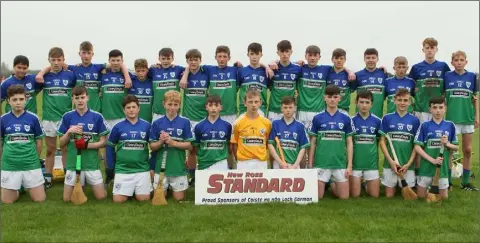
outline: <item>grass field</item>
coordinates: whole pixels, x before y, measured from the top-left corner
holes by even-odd
[[[360,198],[344,201],[336,200],[329,194],[317,204],[307,205],[284,204],[197,206],[193,205],[194,189],[188,189],[186,202],[180,204],[169,199],[169,205],[164,207],[154,207],[149,203],[140,203],[133,200],[119,206],[112,203],[111,189],[107,200],[96,202],[89,187],[86,192],[89,199],[86,205],[78,207],[62,201],[62,182],[56,183],[53,188],[47,191],[47,202],[40,204],[32,203],[27,195],[22,195],[19,201],[12,205],[2,205],[2,242],[187,242],[360,242],[479,242],[479,193],[459,190],[460,180],[454,180],[454,190],[449,194],[450,198],[439,205],[430,205],[421,200],[411,202],[403,201],[400,195],[393,199],[380,198],[372,199],[364,195]],[[474,141],[474,171],[478,177],[479,146],[477,129]]]

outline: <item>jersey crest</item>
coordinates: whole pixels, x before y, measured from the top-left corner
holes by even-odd
[[[175,77],[175,72],[170,72],[170,77],[173,78]]]
[[[296,76],[296,74],[290,74],[290,78],[293,80],[295,80]]]
[[[225,132],[223,131],[219,131],[219,135],[221,139],[222,138],[223,139],[225,135]]]
[[[407,125],[407,130],[410,131],[412,130],[412,125],[408,124]]]
[[[28,125],[24,125],[24,130],[27,132],[31,131],[30,130],[30,126]]]
[[[26,86],[28,89],[31,89],[32,87],[31,83],[27,83]],[[468,84],[468,86],[469,86],[469,85]]]
[[[338,123],[339,128],[342,129],[343,129],[344,125],[343,123]]]
[[[206,82],[205,80],[201,80],[200,82],[201,86],[205,86]]]
[[[297,139],[297,135],[299,134],[296,133],[294,131],[292,135],[295,140]]]
[[[466,87],[469,88],[470,88],[471,84],[472,83],[467,81],[466,83]],[[27,85],[28,85],[28,84],[27,83]]]
[[[437,78],[438,76],[439,78],[442,74],[442,71],[436,71]]]
[[[259,77],[260,82],[263,82],[264,81],[264,77],[262,76]],[[254,77],[254,79],[255,79],[255,78]]]
[[[63,80],[64,87],[65,86],[69,85],[68,84],[68,80]]]
[[[88,124],[87,126],[89,130],[92,130],[94,126],[94,124]]]
[[[143,140],[144,138],[145,140],[146,135],[146,132],[140,132],[140,134]]]
[[[180,136],[181,136],[183,131],[181,130],[183,129],[177,129],[177,135]]]

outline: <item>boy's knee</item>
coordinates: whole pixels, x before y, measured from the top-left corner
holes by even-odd
[[[11,204],[15,202],[17,200],[15,199],[9,199],[1,197],[3,198],[1,199],[3,204]]]
[[[122,203],[127,201],[129,199],[126,197],[115,197],[115,195],[113,198],[113,202],[116,203]]]
[[[465,156],[470,156],[472,152],[472,147],[470,146],[465,146],[467,147],[463,147],[463,152],[464,156],[467,155]]]

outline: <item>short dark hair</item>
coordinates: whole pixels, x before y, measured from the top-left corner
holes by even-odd
[[[336,48],[332,53],[332,58],[337,58],[342,57],[342,56],[346,58],[346,51],[344,49],[340,48]]]
[[[88,41],[85,41],[81,43],[80,46],[80,51],[93,51],[93,47],[92,43]]]
[[[112,50],[109,53],[109,59],[115,57],[119,57],[123,58],[123,54],[120,50],[116,49]]]
[[[15,95],[20,94],[26,95],[26,92],[24,86],[20,84],[15,84],[17,85],[11,85],[7,90],[7,100]]]
[[[305,53],[306,54],[313,54],[311,55],[321,54],[321,51],[319,47],[315,45],[311,45],[307,47]]]
[[[407,90],[409,89],[403,88],[399,88],[396,92],[394,96],[394,98],[395,98],[399,96],[410,95],[410,91]]]
[[[376,55],[378,58],[378,51],[374,48],[367,48],[364,53],[364,57],[368,55]]]
[[[135,102],[138,107],[139,105],[139,101],[137,97],[133,95],[129,94],[130,95],[125,96],[122,102],[122,107],[125,108],[126,106],[127,105],[132,102]]]
[[[15,66],[19,64],[22,64],[27,66],[28,68],[29,64],[29,59],[25,56],[21,55],[17,55],[14,59],[13,64],[13,66]]]
[[[202,55],[200,51],[197,49],[191,49],[188,51],[187,52],[185,56],[187,60],[193,58],[197,58],[201,60],[202,59]]]
[[[330,84],[326,86],[325,91],[325,95],[339,95],[341,92],[340,88],[338,86],[331,84]]]
[[[284,51],[292,50],[292,46],[290,41],[286,40],[284,40],[280,41],[277,45],[277,51],[283,52]]]
[[[262,47],[262,45],[256,42],[252,42],[254,43],[249,44],[247,50],[247,52],[251,52],[250,51],[256,54],[258,54],[263,52]]]
[[[83,86],[75,86],[72,90],[72,97],[75,96],[79,96],[83,94],[87,94],[88,95],[86,87],[82,85]]]
[[[436,97],[432,97],[429,101],[429,107],[430,107],[435,104],[445,104],[445,98],[442,96],[438,96]]]
[[[356,98],[356,102],[358,102],[360,98],[369,99],[372,103],[374,98],[372,92],[368,90],[362,90],[358,92]]]
[[[50,49],[48,55],[49,58],[57,58],[64,57],[64,53],[62,48],[58,47],[54,47]]]
[[[221,52],[226,53],[229,57],[230,55],[230,51],[229,47],[224,45],[219,45],[221,46],[217,46],[215,53],[216,56],[219,53],[223,53]]]
[[[209,95],[207,98],[206,103],[207,104],[211,103],[222,104],[221,99],[218,95],[214,94],[213,95]]]
[[[294,97],[290,96],[284,96],[281,101],[281,104],[284,105],[288,105],[292,104],[296,105],[296,99]]]
[[[159,57],[161,56],[166,56],[164,57],[172,56],[173,58],[174,54],[174,53],[172,49],[170,48],[162,48],[159,52]]]

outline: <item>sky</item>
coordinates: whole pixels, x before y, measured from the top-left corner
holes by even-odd
[[[331,64],[331,53],[336,48],[344,48],[347,53],[347,67],[354,71],[364,68],[363,53],[366,48],[376,48],[379,52],[379,66],[383,66],[392,71],[394,57],[406,56],[410,66],[423,60],[422,41],[428,37],[435,37],[439,42],[437,58],[450,64],[451,54],[458,50],[466,51],[468,61],[466,70],[479,71],[479,2],[432,2],[297,2],[145,2],[27,2],[23,1],[9,2],[1,1],[1,59],[12,68],[14,56],[22,54],[30,58],[30,69],[39,69],[48,65],[48,50],[56,46],[63,48],[67,64],[79,63],[78,48],[81,41],[90,40],[94,46],[94,63],[108,62],[108,52],[114,48],[123,51],[125,64],[131,69],[136,58],[146,58],[150,64],[157,61],[159,49],[170,46],[175,51],[175,64],[186,65],[185,54],[189,49],[196,48],[202,52],[204,64],[216,64],[214,57],[216,45],[226,45],[230,47],[232,60],[248,64],[247,47],[251,42],[259,42],[263,47],[263,63],[269,63],[277,59],[276,44],[280,41],[286,39],[291,41],[293,48],[292,60],[301,60],[304,56],[305,48],[309,45],[318,45],[322,52],[321,64]]]

